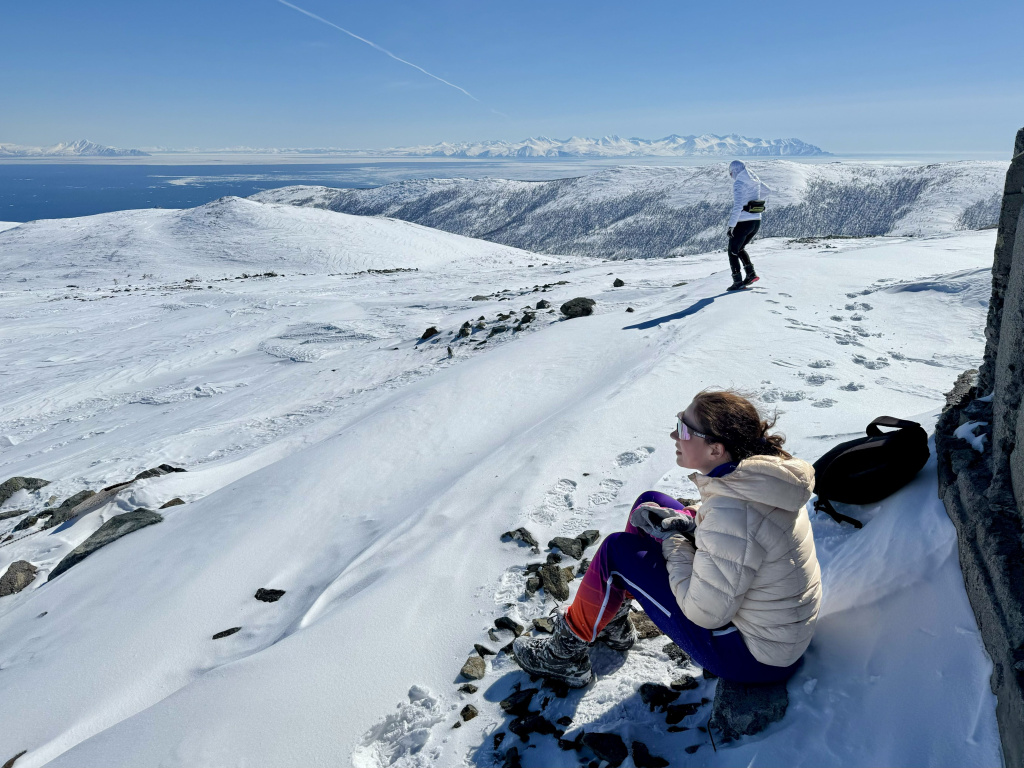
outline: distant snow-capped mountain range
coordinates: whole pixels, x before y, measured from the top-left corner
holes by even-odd
[[[150,154],[136,149],[119,149],[95,143],[84,139],[81,139],[70,143],[64,142],[48,147],[39,147],[0,143],[0,158],[9,157],[25,158],[42,157],[142,157]]]

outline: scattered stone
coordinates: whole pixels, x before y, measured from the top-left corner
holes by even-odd
[[[471,298],[472,301],[484,301],[488,300],[488,297],[483,295],[476,295]]]
[[[9,510],[4,512],[0,512],[0,521],[14,518],[28,513],[29,510],[19,509],[14,510]]]
[[[681,666],[686,665],[690,660],[690,656],[674,642],[670,642],[663,647],[663,652],[672,660]]]
[[[441,332],[435,327],[431,326],[426,329],[423,333],[420,338],[421,340],[425,340],[439,334]]]
[[[516,747],[511,747],[507,752],[505,756],[504,761],[502,764],[502,768],[521,768],[521,762],[518,750]]]
[[[480,657],[485,657],[489,655],[497,655],[496,652],[486,647],[481,644],[474,644],[474,649]]]
[[[688,746],[683,750],[689,754],[693,754],[700,749],[700,745],[698,744]]]
[[[556,564],[561,563],[562,559],[561,555],[557,553],[552,552],[547,555],[546,563],[551,564]]]
[[[72,508],[84,501],[96,495],[96,492],[91,490],[82,490],[67,499],[59,505],[58,509],[67,509]]]
[[[582,741],[600,760],[607,761],[612,768],[616,768],[624,762],[629,753],[623,740],[619,735],[612,733],[591,733],[583,734]]]
[[[598,541],[600,537],[600,532],[596,529],[589,529],[580,534],[576,538],[576,540],[580,541],[585,551],[588,548]]]
[[[501,652],[502,652],[508,656],[514,658],[513,651],[513,642],[509,642],[508,644],[501,648]]]
[[[490,333],[488,334],[488,338],[492,337],[497,334],[502,333],[508,330],[508,326],[499,324],[492,327]]]
[[[565,751],[573,750],[578,751],[582,749],[583,745],[582,741],[583,731],[580,731],[574,740],[570,740],[563,738],[559,738],[557,742],[559,748]]]
[[[463,721],[468,721],[476,717],[479,713],[476,707],[470,704],[468,704],[462,709],[460,714]]]
[[[672,705],[667,708],[666,723],[670,725],[678,724],[683,719],[696,713],[701,706],[697,703],[685,703]]]
[[[536,574],[544,563],[536,562],[534,563],[530,563],[526,565],[525,569],[527,573]]]
[[[488,637],[493,641],[499,643],[503,641],[494,629],[488,629]]]
[[[34,581],[38,569],[26,560],[19,560],[11,564],[0,580],[0,597],[16,594],[21,591]]]
[[[38,522],[40,518],[36,515],[31,515],[20,522],[11,530],[14,532],[19,532],[35,526]]]
[[[581,541],[575,538],[560,537],[556,537],[548,542],[548,548],[557,548],[564,554],[577,560],[582,556],[584,547]]]
[[[618,288],[616,287],[621,287],[625,286],[625,282],[621,279],[620,278],[616,278],[613,282],[613,287]]]
[[[678,679],[673,681],[670,685],[671,688],[676,691],[680,691],[693,690],[699,687],[699,683],[696,679],[689,675],[684,675]]]
[[[463,725],[461,721],[457,721],[452,725],[452,729],[459,728]]]
[[[642,701],[649,706],[652,713],[656,707],[663,710],[670,704],[679,698],[681,693],[661,684],[649,683],[643,683],[639,689],[639,694]]]
[[[2,768],[13,768],[17,760],[24,755],[27,754],[27,750],[23,750],[15,755],[3,764]]]
[[[640,639],[650,639],[664,634],[654,623],[646,613],[642,611],[631,613],[630,619]]]
[[[482,679],[486,673],[486,664],[483,658],[479,656],[471,656],[465,663],[460,670],[460,674],[469,679]]]
[[[161,522],[163,518],[160,514],[144,508],[138,509],[112,517],[82,543],[63,558],[48,576],[48,582],[89,556],[97,550],[139,529]]]
[[[259,588],[256,592],[254,596],[257,600],[269,603],[272,603],[277,601],[287,593],[283,590],[275,589]]]
[[[527,688],[516,692],[504,699],[500,701],[499,705],[504,712],[515,717],[523,716],[529,713],[529,706],[535,695],[539,692],[539,688]]]
[[[181,498],[176,497],[165,503],[159,509],[164,509],[176,506],[186,504]]]
[[[49,481],[44,480],[37,478],[16,476],[8,479],[0,485],[0,504],[4,503],[19,490],[26,490],[30,492],[37,490],[49,484]]]
[[[750,685],[722,679],[717,685],[710,724],[721,732],[723,741],[731,741],[746,735],[754,735],[766,729],[771,723],[781,720],[785,715],[788,705],[788,694],[785,682],[767,685]]]
[[[562,601],[568,600],[570,594],[567,580],[563,571],[556,564],[549,564],[542,566],[539,570],[540,576],[544,590],[552,597],[557,600]]]
[[[558,730],[554,724],[542,715],[538,714],[527,714],[514,720],[508,725],[508,730],[520,737],[521,741],[528,742],[531,734],[548,735],[555,735]]]
[[[578,297],[562,304],[560,308],[561,313],[570,319],[580,317],[592,315],[596,302],[592,299],[584,297]]]
[[[542,300],[538,301],[535,307],[538,310],[547,309],[551,307],[550,301]]]
[[[186,472],[187,470],[167,464],[162,464],[157,467],[146,470],[135,476],[131,482],[161,476],[172,473]],[[117,485],[128,485],[127,483]],[[113,485],[111,488],[118,487]]]
[[[555,723],[563,727],[567,727],[571,725],[573,721],[572,717],[566,715],[559,718]]]
[[[666,730],[673,733],[684,732],[690,730],[688,726],[669,726]]]
[[[548,617],[542,617],[540,618],[534,618],[532,621],[534,628],[538,631],[552,634],[554,629],[554,620]]]
[[[501,537],[501,541],[513,540],[520,541],[529,546],[539,553],[539,544],[533,535],[525,527],[521,527],[514,530],[503,533]]]
[[[493,739],[493,746],[496,751],[504,739],[506,735],[504,731],[501,731],[494,734]]]
[[[475,694],[479,690],[478,687],[470,683],[466,683],[462,685],[457,689],[461,692],[469,694]]]
[[[213,640],[219,639],[230,636],[240,631],[242,627],[234,627],[217,633],[212,636]]]
[[[14,538],[13,534],[9,534],[1,541],[6,542],[13,540]]]
[[[526,594],[532,597],[541,588],[542,584],[541,578],[538,576],[530,576],[526,582]]]
[[[633,313],[635,310],[631,307],[627,307],[625,311],[628,313]]]
[[[494,624],[496,628],[509,630],[514,633],[517,638],[525,632],[525,627],[507,616],[503,616],[495,619]]]
[[[647,745],[639,741],[633,741],[631,747],[631,752],[634,764],[638,768],[665,768],[669,765],[669,761],[659,756],[652,755]]]
[[[567,582],[571,582],[575,577],[575,570],[571,567],[563,567],[562,570],[563,573]]]

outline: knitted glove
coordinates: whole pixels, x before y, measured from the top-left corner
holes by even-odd
[[[631,514],[630,521],[634,526],[655,538],[661,540],[673,535],[680,535],[692,532],[695,528],[695,519],[689,515],[682,514],[676,510],[661,507],[652,502],[647,502],[637,507]]]

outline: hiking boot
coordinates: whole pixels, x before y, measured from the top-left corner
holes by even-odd
[[[746,287],[740,272],[738,271],[732,273],[733,283],[725,290],[729,291],[733,291],[740,290]]]
[[[553,634],[546,638],[520,636],[514,640],[512,650],[514,656],[521,668],[529,674],[564,683],[571,688],[580,688],[586,686],[591,680],[592,672],[588,649],[590,644],[575,635],[569,627],[563,615],[559,614],[555,616]]]
[[[638,639],[638,634],[629,617],[632,601],[626,599],[611,621],[598,635],[596,639],[616,651],[625,652],[629,651]]]
[[[753,269],[747,271],[746,278],[742,282],[744,286],[748,286],[754,282],[758,281],[759,277]]]

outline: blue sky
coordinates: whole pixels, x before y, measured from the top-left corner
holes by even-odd
[[[672,134],[731,133],[768,138],[798,137],[836,152],[1009,152],[1015,130],[1024,125],[1024,67],[1020,67],[1020,1],[902,2],[606,2],[602,0],[501,3],[459,0],[302,0],[296,4],[471,92],[479,101],[275,0],[180,0],[174,3],[110,0],[97,3],[39,0],[0,5],[0,85],[0,141],[42,145],[81,137],[116,146],[330,146],[364,148],[466,140],[613,135],[654,138]]]

